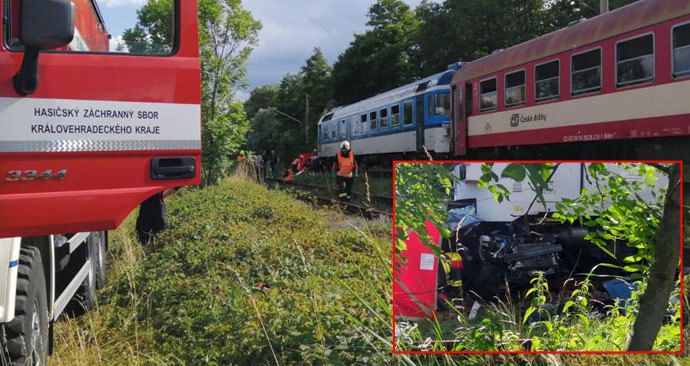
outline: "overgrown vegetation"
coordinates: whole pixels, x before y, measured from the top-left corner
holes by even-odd
[[[552,217],[568,224],[576,223],[593,229],[583,238],[610,256],[611,261],[600,263],[587,274],[566,279],[574,288],[553,297],[543,273],[537,273],[529,290],[517,298],[518,304],[512,304],[513,293],[506,292],[507,303],[501,299],[484,299],[491,301],[498,300],[499,304],[490,304],[483,315],[471,320],[458,310],[456,323],[433,320],[425,333],[413,326],[403,325],[400,349],[505,350],[596,350],[619,351],[633,349],[675,351],[679,350],[680,328],[679,283],[672,283],[678,268],[679,217],[678,210],[679,166],[668,164],[621,164],[614,169],[602,164],[589,164],[586,179],[597,187],[592,191],[583,190],[577,199],[565,199],[557,205]],[[429,220],[435,223],[445,223],[447,215],[443,206],[448,199],[448,191],[441,188],[449,186],[454,178],[448,165],[440,164],[406,164],[396,166],[398,203],[396,209],[397,249],[402,252],[408,229],[425,233],[424,223]],[[510,164],[497,175],[492,164],[483,164],[480,185],[491,191],[497,201],[510,200],[510,192],[498,179],[507,178],[521,182],[526,180],[536,193],[535,204],[545,203],[542,193],[561,164]],[[628,303],[591,306],[597,302],[591,276],[598,276],[600,267],[615,268],[627,273],[638,289]],[[620,261],[606,246],[611,242],[621,243],[635,251]],[[656,187],[656,174],[665,174],[669,181],[668,187]],[[651,192],[652,201],[641,198],[646,190]],[[453,329],[451,338],[447,338],[448,328]],[[449,231],[441,230],[444,236],[449,237]],[[438,252],[438,246],[426,245]],[[450,302],[449,309],[457,309]]]
[[[81,318],[58,323],[56,331],[56,351],[50,360],[53,365],[332,365],[419,365],[478,366],[504,364],[531,366],[564,365],[676,365],[680,360],[666,356],[535,356],[513,355],[479,356],[427,356],[391,354],[391,274],[389,230],[388,225],[370,224],[332,212],[318,211],[283,194],[236,178],[217,186],[184,192],[170,201],[171,229],[152,246],[142,249],[134,238],[131,218],[118,230],[111,233],[109,286],[100,293],[101,302],[96,311]]]
[[[340,215],[318,211],[288,196],[240,179],[233,179],[220,185],[201,190],[191,190],[170,201],[169,208],[171,229],[143,252],[133,239],[131,221],[111,235],[113,252],[110,259],[114,269],[109,286],[101,296],[105,300],[94,314],[58,326],[58,351],[52,360],[55,364],[135,364],[139,363],[200,364],[262,364],[351,364],[374,361],[388,355],[375,353],[376,348],[384,349],[390,340],[386,296],[390,282],[387,224],[372,225]]]
[[[568,296],[561,299],[554,298],[542,273],[538,273],[533,280],[526,299],[519,303],[513,303],[513,299],[497,299],[485,305],[475,319],[468,319],[466,314],[456,310],[451,318],[399,324],[397,347],[401,350],[420,350],[469,351],[483,350],[492,351],[543,351],[566,350],[614,351],[625,351],[630,329],[637,315],[635,309],[643,287],[633,292],[633,297],[624,304],[613,303],[597,310],[591,305],[600,305],[593,299],[592,282],[587,276],[575,284],[575,288]],[[680,350],[680,307],[678,301],[669,306],[672,311],[668,324],[663,324],[653,350],[674,352]],[[560,306],[556,309],[550,305],[559,302]],[[685,286],[690,285],[686,279]],[[679,295],[676,289],[674,296]],[[525,313],[519,310],[525,308]]]
[[[246,86],[246,64],[254,46],[258,43],[258,33],[261,28],[261,23],[253,18],[250,12],[243,8],[242,0],[198,0],[199,22],[199,48],[201,67],[201,107],[203,126],[203,184],[213,184],[228,175],[230,162],[244,144],[249,127],[249,121],[245,112],[243,103],[234,100],[236,90]],[[135,26],[125,31],[123,38],[128,49],[135,51],[149,50],[154,51],[161,45],[173,45],[173,20],[174,9],[172,0],[148,0],[137,12],[138,18]]]

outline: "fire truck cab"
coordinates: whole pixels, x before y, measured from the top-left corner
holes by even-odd
[[[139,47],[129,50],[111,49],[112,39],[97,0],[0,0],[0,198],[0,339],[1,359],[15,365],[45,365],[52,346],[52,324],[71,302],[79,301],[87,311],[95,303],[95,290],[105,284],[107,230],[115,229],[143,200],[166,190],[200,183],[201,145],[200,74],[196,1],[171,0],[169,44],[164,47]]]

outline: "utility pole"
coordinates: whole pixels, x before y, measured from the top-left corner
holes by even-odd
[[[305,152],[310,150],[309,149],[309,143],[308,145],[309,135],[308,127],[309,119],[309,96],[307,93],[306,97],[306,101],[305,122],[305,144],[306,148]]]
[[[600,14],[603,14],[608,12],[609,10],[609,0],[600,0]]]

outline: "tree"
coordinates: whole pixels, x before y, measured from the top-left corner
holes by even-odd
[[[600,9],[600,0],[555,0],[548,5],[548,11],[550,18],[550,29],[555,30],[566,27],[574,22],[593,17],[599,15]],[[609,6],[611,10],[636,2],[637,0],[611,0]]]
[[[233,101],[234,92],[246,84],[246,63],[254,45],[258,42],[258,32],[262,26],[242,5],[241,0],[199,0],[199,27],[202,91],[203,149],[204,183],[208,184],[215,183],[227,170],[224,166],[245,142],[247,134],[239,133],[248,129],[244,108]],[[134,27],[125,31],[123,39],[129,50],[152,50],[151,52],[159,52],[161,45],[172,45],[173,30],[173,0],[150,0],[138,10],[138,22]]]
[[[370,8],[368,25],[373,28],[362,34],[357,34],[347,50],[340,56],[333,69],[334,98],[338,104],[349,104],[369,97],[381,92],[400,86],[417,78],[418,73],[416,67],[411,61],[416,58],[415,34],[419,28],[419,22],[409,7],[402,0],[379,0]]]
[[[173,42],[173,17],[174,11],[172,2],[169,0],[151,0],[137,11],[138,21],[136,25],[132,28],[125,30],[122,38],[129,52],[141,54],[167,54],[172,50]]]
[[[646,288],[639,302],[639,314],[633,326],[628,344],[628,351],[651,351],[664,318],[668,301],[673,289],[680,256],[680,187],[680,164],[674,164],[670,170],[669,179],[669,188],[665,197],[664,212],[653,242],[654,252],[654,258],[649,270],[649,276]]]
[[[249,123],[246,116],[242,102],[233,101],[227,108],[227,112],[217,116],[215,118],[206,120],[202,134],[204,145],[202,156],[204,167],[203,183],[206,185],[213,184],[225,177],[230,173],[230,169],[233,159],[245,143],[246,137],[249,130]]]
[[[252,148],[263,150],[274,146],[284,161],[291,160],[299,153],[316,147],[318,128],[318,122],[322,116],[333,104],[332,98],[333,92],[330,66],[319,48],[315,48],[310,56],[297,74],[285,74],[280,85],[260,87],[254,90],[245,104],[252,119],[252,128],[248,137]],[[264,127],[267,123],[279,133],[271,133]],[[307,116],[307,99],[309,103],[309,113]]]
[[[426,75],[444,70],[448,64],[459,61],[472,61],[498,50],[529,40],[552,30],[548,25],[548,17],[543,0],[447,0],[441,5],[424,1],[417,9],[416,13],[421,22],[420,30],[417,34],[416,40],[419,48],[419,58],[415,62],[421,66],[421,72]]]
[[[308,149],[312,149],[316,147],[316,137],[318,133],[318,123],[324,112],[328,110],[332,105],[333,91],[331,75],[332,69],[325,58],[320,48],[315,48],[311,56],[307,59],[305,64],[301,69],[301,73],[303,77],[302,86],[306,97],[308,95],[310,114],[306,116],[308,127],[308,132],[306,144]]]
[[[247,141],[247,147],[257,152],[262,152],[269,149],[274,146],[282,134],[275,109],[272,107],[264,109],[260,109],[251,120],[250,129]]]
[[[251,91],[250,96],[245,103],[245,108],[247,115],[250,119],[254,118],[258,112],[262,109],[272,108],[276,106],[276,101],[279,90],[279,85],[266,85],[255,88]]]

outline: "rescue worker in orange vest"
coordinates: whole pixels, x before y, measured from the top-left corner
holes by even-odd
[[[295,179],[295,177],[292,166],[291,167],[287,169],[283,175],[283,182],[289,184],[290,184],[294,183]]]
[[[246,176],[247,174],[247,160],[246,155],[244,150],[241,150],[238,155],[237,158],[236,174],[242,176]]]
[[[354,153],[351,149],[350,144],[347,140],[341,143],[341,149],[336,154],[336,160],[333,164],[332,169],[332,175],[336,178],[339,189],[339,199],[344,200],[350,200],[352,195],[352,190],[354,178],[358,176],[358,169],[355,158]]]

